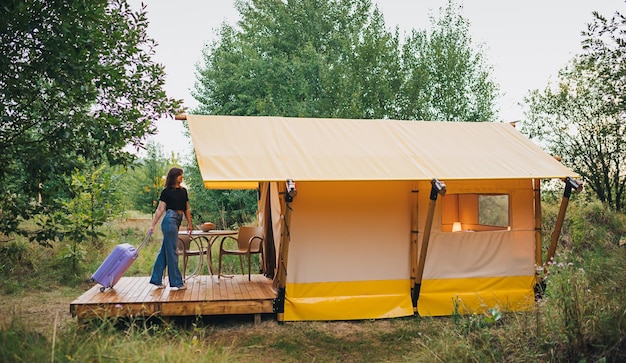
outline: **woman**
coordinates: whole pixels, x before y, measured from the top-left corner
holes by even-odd
[[[161,226],[163,237],[162,245],[156,258],[151,277],[150,283],[156,285],[158,289],[166,287],[162,282],[165,267],[167,266],[169,278],[169,283],[172,290],[183,290],[187,288],[183,285],[182,275],[178,267],[178,256],[176,252],[178,237],[178,230],[182,220],[183,214],[186,218],[188,227],[188,231],[190,234],[193,228],[188,198],[187,190],[181,186],[183,178],[183,171],[179,168],[171,168],[167,175],[165,186],[160,195],[159,199],[159,203],[150,227],[149,232],[152,233],[159,219],[165,213]]]

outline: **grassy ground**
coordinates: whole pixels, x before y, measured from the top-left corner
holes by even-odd
[[[79,326],[69,313],[69,303],[91,286],[86,280],[114,244],[123,242],[138,243],[145,233],[149,220],[139,217],[113,224],[105,232],[109,237],[99,248],[93,247],[86,251],[80,272],[68,271],[65,246],[60,244],[48,249],[17,240],[3,244],[0,249],[0,267],[7,278],[0,288],[0,362],[104,362],[115,361],[138,362],[385,362],[519,362],[626,361],[626,248],[618,246],[618,241],[626,232],[623,216],[615,216],[603,210],[574,207],[572,214],[576,221],[565,226],[565,240],[571,244],[561,247],[547,280],[547,291],[532,312],[430,318],[416,317],[383,320],[344,322],[295,322],[280,324],[267,315],[259,325],[252,325],[252,317],[228,317],[205,319],[182,319],[167,323],[157,320],[106,320]],[[156,235],[128,274],[145,276],[150,269],[161,238]],[[543,213],[549,224],[558,207]]]

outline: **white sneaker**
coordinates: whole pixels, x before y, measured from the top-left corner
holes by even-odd
[[[184,284],[183,286],[177,287],[172,287],[171,290],[176,291],[182,290],[186,290],[187,287]]]

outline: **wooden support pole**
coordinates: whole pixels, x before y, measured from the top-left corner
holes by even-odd
[[[296,193],[295,186],[291,180],[288,180],[284,195],[284,209],[280,247],[279,248],[278,262],[277,281],[278,295],[274,303],[274,310],[277,314],[277,322],[284,322],[284,307],[286,292],[286,284],[287,268],[290,237],[290,228],[292,211],[291,204]],[[294,189],[290,189],[290,181],[293,188]]]
[[[419,191],[415,182],[411,192],[411,233],[410,252],[411,274],[411,286],[410,284],[413,300],[414,313],[417,311],[417,295],[412,292],[415,290],[417,274],[418,258],[418,243],[419,233],[418,229],[419,225],[418,212],[418,204]]]
[[[564,196],[561,203],[560,208],[557,219],[555,223],[555,227],[553,232],[551,236],[551,242],[547,254],[546,259],[546,263],[551,263],[555,253],[557,244],[559,238],[569,200],[569,196]]]
[[[187,120],[187,115],[185,114],[176,114],[174,118],[176,120]]]
[[[537,268],[541,268],[543,266],[542,257],[542,223],[541,200],[541,194],[540,179],[533,179],[534,201],[535,232],[535,263]],[[540,277],[538,274],[536,277],[536,283],[540,283]]]
[[[546,265],[551,262],[554,256],[556,250],[556,246],[559,238],[565,215],[572,189],[579,191],[583,190],[582,189],[582,183],[568,177],[567,177],[565,181],[565,188],[559,212],[557,219],[555,223],[555,227],[553,232],[551,236],[551,241],[546,258]],[[546,271],[546,267],[544,265],[544,271]]]
[[[445,195],[446,191],[446,185],[434,178],[431,183],[431,189],[429,207],[427,214],[420,251],[419,259],[417,267],[415,288],[413,292],[413,300],[416,302],[419,296],[425,263],[429,241],[437,198],[438,195]]]
[[[431,199],[429,204],[423,237],[420,250],[419,259],[417,267],[416,276],[416,285],[420,285],[422,280],[425,262],[427,252],[429,243],[429,240],[436,203],[436,199],[434,200]]]

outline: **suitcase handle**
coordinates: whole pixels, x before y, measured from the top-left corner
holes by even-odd
[[[136,249],[137,253],[141,252],[140,251],[144,246],[150,238],[153,232],[149,231],[148,232],[141,243]]]

